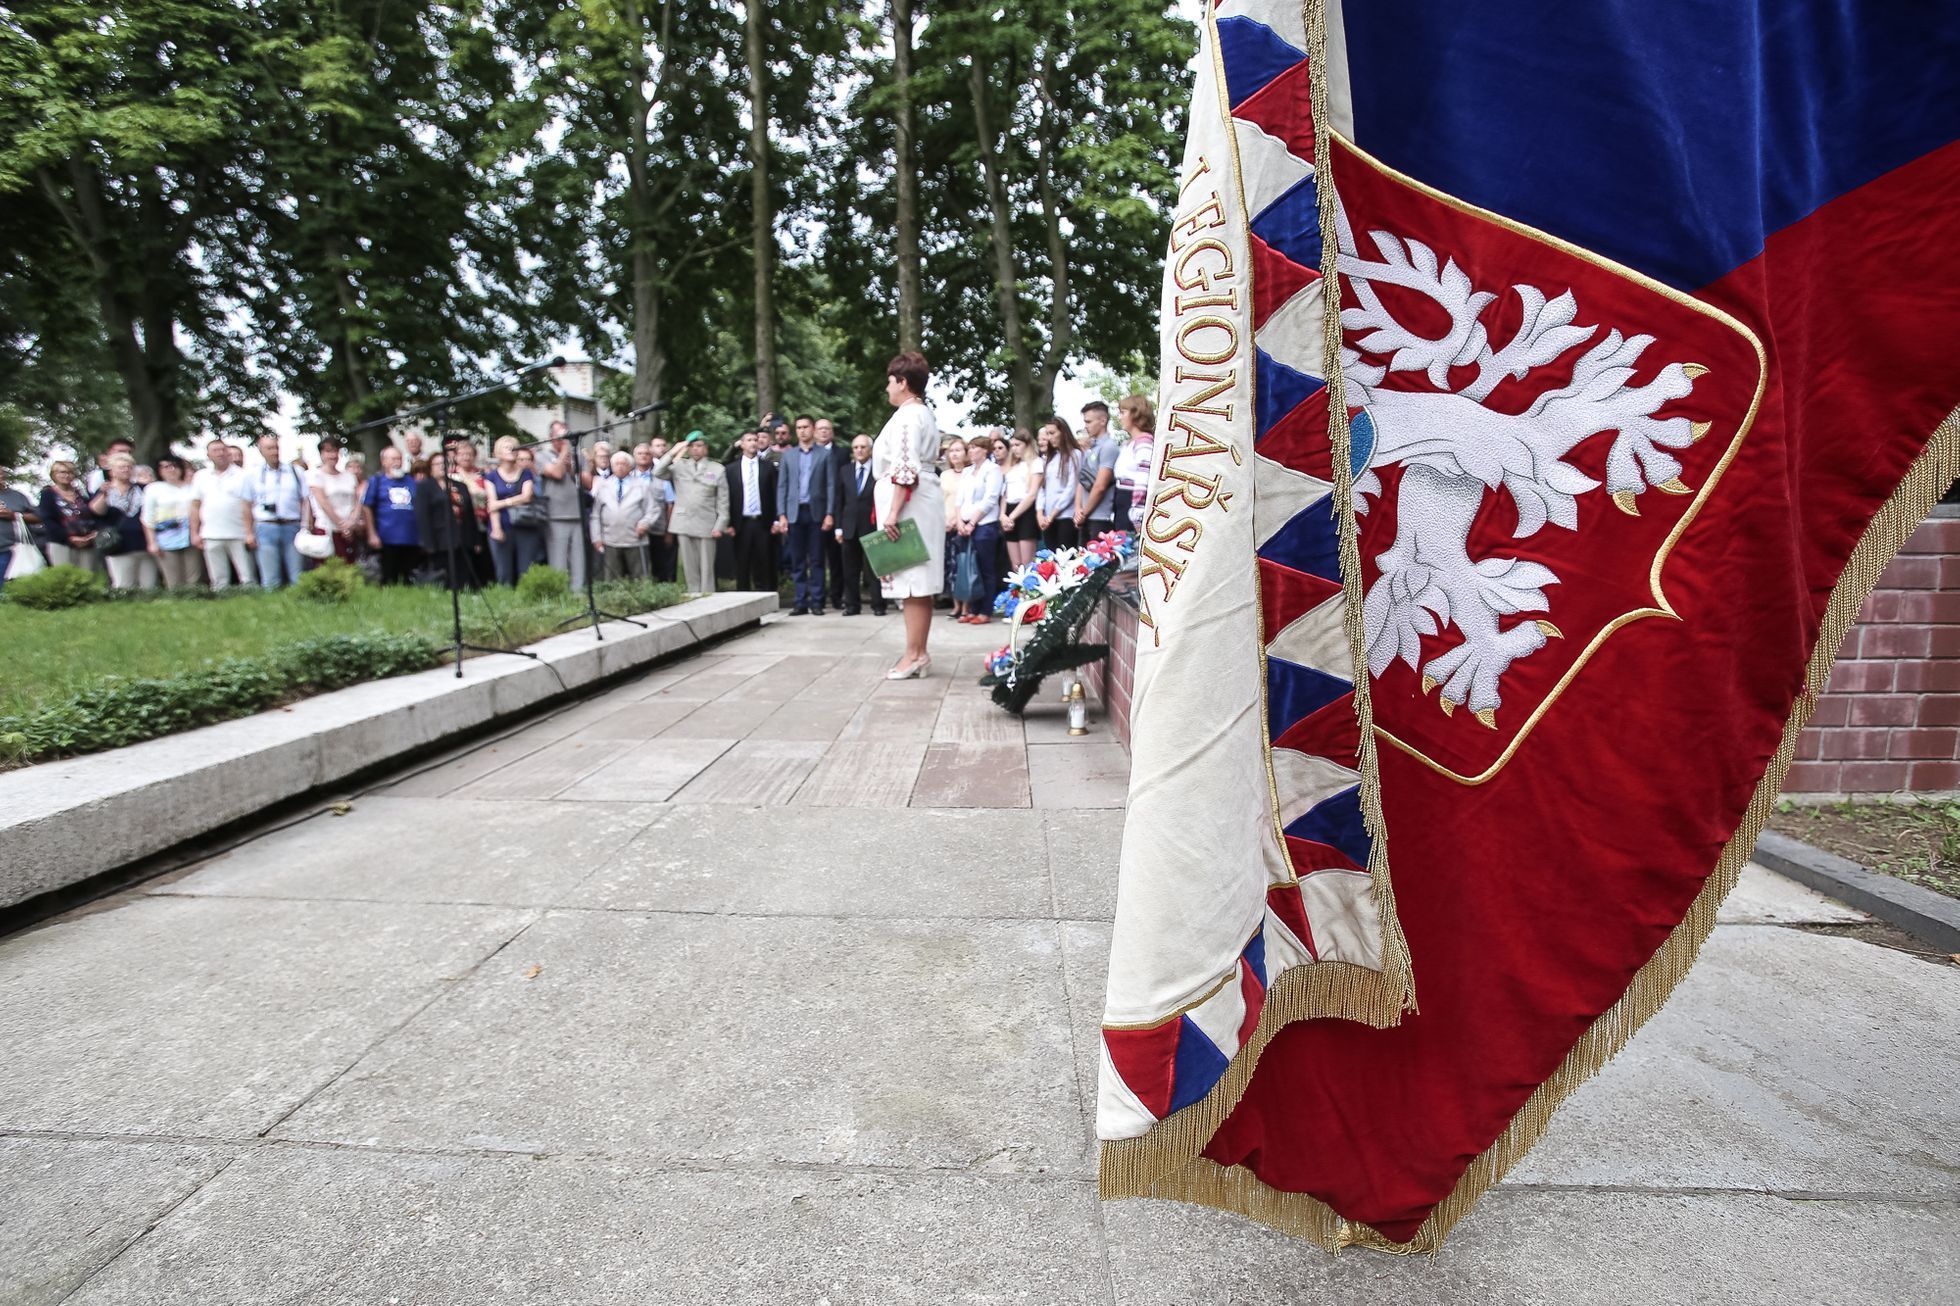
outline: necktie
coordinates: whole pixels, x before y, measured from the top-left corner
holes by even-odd
[[[623,503],[624,483],[624,479],[616,479],[616,503]]]

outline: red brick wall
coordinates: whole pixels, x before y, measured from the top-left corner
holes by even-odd
[[[1840,650],[1838,662],[1800,745],[1784,790],[1793,794],[1856,794],[1960,790],[1960,514],[1934,516],[1921,525],[1881,577]]]
[[[1130,742],[1130,696],[1138,626],[1134,574],[1124,574],[1113,580],[1109,594],[1085,629],[1083,642],[1110,644],[1110,658],[1084,668],[1085,692],[1099,707],[1118,739],[1127,747]],[[1105,665],[1109,672],[1105,685]]]

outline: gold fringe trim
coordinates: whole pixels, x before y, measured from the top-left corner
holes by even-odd
[[[1408,1243],[1393,1243],[1370,1226],[1348,1222],[1314,1197],[1272,1189],[1243,1167],[1222,1167],[1201,1157],[1179,1172],[1159,1177],[1143,1195],[1189,1201],[1238,1213],[1331,1250],[1358,1245],[1401,1254],[1437,1252],[1449,1231],[1538,1141],[1559,1106],[1608,1062],[1660,1007],[1689,970],[1716,923],[1717,908],[1735,886],[1776,803],[1802,733],[1815,708],[1843,641],[1886,566],[1960,473],[1960,407],[1939,423],[1902,484],[1875,516],[1849,558],[1827,606],[1805,679],[1777,748],[1739,826],[1683,920],[1634,977],[1625,994],[1587,1030],[1551,1076],[1535,1090],[1500,1137],[1473,1162]]]
[[[1380,811],[1372,715],[1365,670],[1358,543],[1353,513],[1338,511],[1346,625],[1354,669],[1355,700],[1360,736],[1361,808],[1372,842],[1368,871],[1380,920],[1381,968],[1372,969],[1344,962],[1314,962],[1294,967],[1272,982],[1254,1032],[1204,1098],[1161,1120],[1139,1137],[1101,1143],[1099,1190],[1105,1199],[1166,1195],[1159,1186],[1178,1183],[1193,1166],[1209,1166],[1200,1153],[1243,1096],[1265,1048],[1287,1023],[1318,1018],[1348,1019],[1380,1028],[1391,1027],[1415,1007],[1410,954],[1396,914]],[[1327,360],[1336,506],[1350,503],[1352,478],[1348,469],[1348,431],[1339,373],[1339,294],[1335,271],[1337,244],[1324,238],[1333,231],[1333,193],[1328,167],[1323,0],[1306,0],[1322,247],[1324,353]],[[1236,128],[1223,98],[1226,83],[1213,14],[1206,15],[1218,89],[1238,173]]]
[[[1351,436],[1341,364],[1342,335],[1336,186],[1334,177],[1326,82],[1325,0],[1303,0],[1303,11],[1310,64],[1310,100],[1315,142],[1315,169],[1321,242],[1323,372],[1327,381],[1334,503],[1344,606],[1344,629],[1349,643],[1355,708],[1359,731],[1359,807],[1371,841],[1368,869],[1381,925],[1381,972],[1387,985],[1401,989],[1404,1010],[1417,1010],[1412,961],[1396,910],[1388,857],[1387,833],[1381,811],[1377,740],[1372,713],[1372,690],[1367,668],[1363,586],[1358,523],[1352,509]]]

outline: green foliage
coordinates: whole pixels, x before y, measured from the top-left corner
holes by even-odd
[[[340,688],[353,683],[426,669],[437,664],[440,651],[430,640],[416,636],[379,634],[338,636],[296,643],[265,657],[224,659],[172,677],[133,680],[115,679],[20,715],[0,717],[0,762],[17,764],[50,758],[106,750],[261,711],[291,696]]]
[[[365,580],[359,569],[337,557],[327,559],[314,569],[302,573],[294,587],[298,596],[313,602],[328,604],[345,604],[364,586]]]
[[[566,595],[570,588],[570,581],[566,573],[548,565],[539,564],[533,566],[520,577],[514,589],[519,600],[528,603],[548,602]]]
[[[100,574],[70,565],[46,567],[39,572],[10,581],[1,595],[8,602],[32,609],[46,611],[67,609],[103,598],[107,592],[107,581]]]
[[[427,669],[438,663],[440,650],[430,639],[419,635],[376,633],[355,635],[338,635],[300,641],[285,647],[274,660],[290,688],[321,692]]]
[[[757,255],[743,4],[645,0],[479,0],[419,7],[380,0],[21,0],[0,17],[0,462],[21,461],[58,442],[93,451],[115,433],[134,436],[142,460],[204,432],[255,434],[278,390],[294,396],[306,428],[332,431],[442,393],[465,391],[564,340],[632,367],[612,406],[668,399],[667,433],[699,426],[722,441],[756,420],[758,258],[771,262],[779,409],[831,415],[847,433],[883,421],[881,364],[896,346],[890,7],[756,0],[764,67],[766,234]],[[1157,283],[1194,41],[1193,26],[1157,0],[1033,1],[1011,7],[941,0],[920,6],[912,88],[928,351],[937,379],[986,421],[1029,420],[1050,407],[1056,376],[1093,364],[1118,375],[1150,369]],[[507,427],[507,396],[496,394],[449,415],[457,425],[487,435]],[[982,178],[983,140],[997,166],[1001,217]]]
[[[1089,360],[1124,373],[1150,371],[1155,354],[1156,304],[1189,92],[1196,28],[1157,0],[1111,0],[1088,6],[1033,0],[1007,9],[966,0],[930,5],[914,61],[913,101],[923,223],[925,351],[934,362],[935,382],[974,402],[976,420],[1029,425],[1052,409],[1055,378]],[[872,79],[859,93],[830,167],[822,259],[841,297],[858,305],[867,357],[896,336],[890,233],[895,213],[890,71],[882,36],[862,62]],[[1003,193],[1004,225],[994,214],[983,171],[983,142],[991,139]],[[1003,293],[995,240],[1005,234],[1012,274]],[[1012,302],[1020,325],[1019,340],[1008,331],[1002,298]],[[988,132],[976,112],[975,77]]]

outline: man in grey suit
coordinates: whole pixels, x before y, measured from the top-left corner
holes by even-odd
[[[777,475],[778,532],[788,536],[790,561],[795,587],[791,616],[821,614],[825,602],[823,536],[835,526],[829,512],[832,495],[832,463],[827,450],[816,447],[813,420],[799,417],[796,425],[797,443],[783,452]]]
[[[611,454],[611,475],[595,480],[589,521],[592,546],[601,560],[604,578],[643,577],[647,574],[647,556],[641,544],[663,522],[665,505],[659,482],[634,475],[634,455],[622,450]]]

